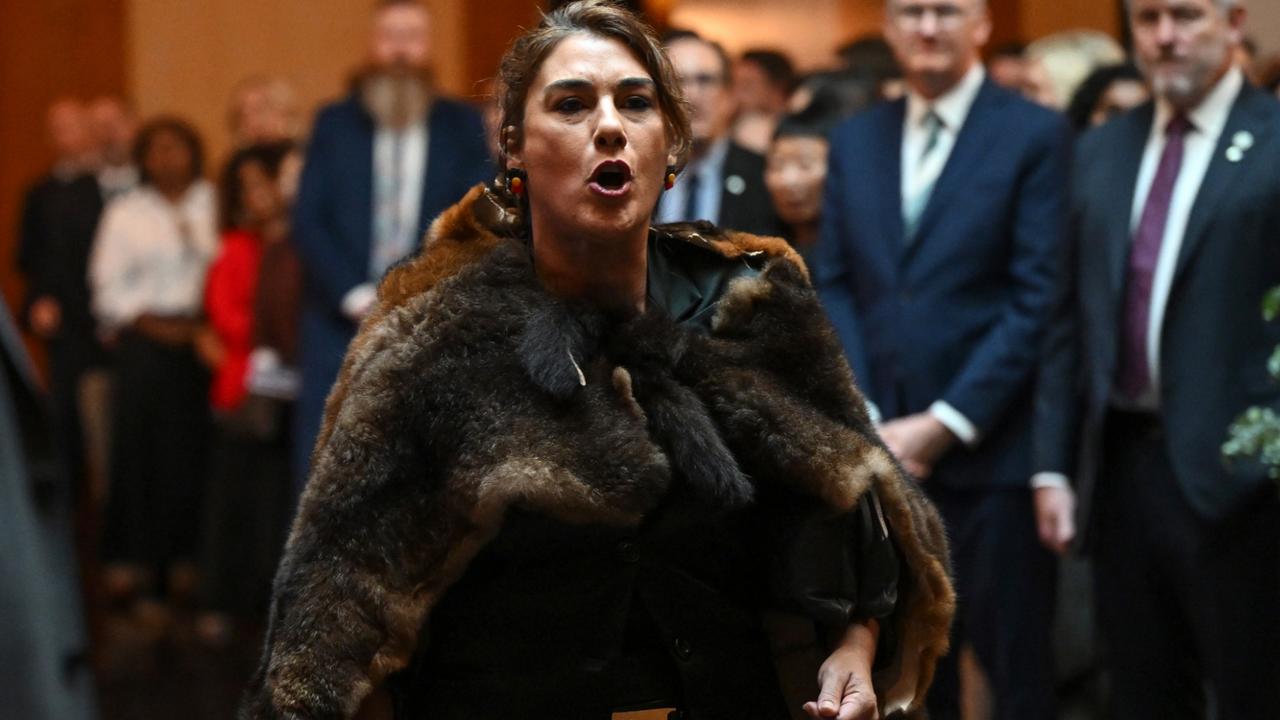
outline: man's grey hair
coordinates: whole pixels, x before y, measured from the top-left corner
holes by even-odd
[[[1213,0],[1213,2],[1220,10],[1224,12],[1236,7],[1243,7],[1244,3],[1244,0]],[[1124,0],[1124,4],[1126,13],[1132,10],[1132,0]]]

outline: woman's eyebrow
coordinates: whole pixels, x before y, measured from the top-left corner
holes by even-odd
[[[562,91],[579,91],[588,90],[593,87],[592,83],[588,80],[576,78],[569,78],[553,81],[547,85],[544,90],[544,96],[548,96],[554,93]]]
[[[617,84],[619,88],[655,87],[655,83],[651,78],[645,77],[630,77],[620,80]]]

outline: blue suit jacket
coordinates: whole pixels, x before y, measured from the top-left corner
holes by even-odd
[[[949,403],[976,426],[982,438],[974,448],[957,446],[935,468],[936,481],[956,485],[1027,485],[1030,469],[1028,428],[1031,417],[1031,388],[1040,340],[1051,302],[1054,257],[1065,235],[1070,134],[1064,119],[984,81],[924,212],[914,242],[904,240],[900,177],[905,100],[882,104],[845,122],[833,132],[823,215],[823,230],[815,261],[815,282],[863,389],[887,419],[924,411],[937,399]]]
[[[341,313],[341,301],[350,290],[368,281],[372,238],[372,203],[374,122],[354,96],[321,109],[316,120],[308,149],[295,209],[293,238],[304,268],[305,292],[302,310],[299,360],[303,379],[295,430],[295,467],[300,477],[305,477],[309,455],[320,425],[325,399],[338,374],[347,346],[356,332],[356,325]],[[475,184],[492,178],[492,166],[481,118],[476,110],[454,100],[436,99],[427,120],[429,131],[426,177],[420,206],[419,235],[423,234],[437,215],[456,202]]]

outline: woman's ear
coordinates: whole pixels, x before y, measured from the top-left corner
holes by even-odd
[[[508,125],[502,129],[501,133],[500,142],[503,154],[506,159],[506,165],[508,169],[523,169],[523,165],[521,155],[521,145],[519,142],[518,131],[515,125]]]

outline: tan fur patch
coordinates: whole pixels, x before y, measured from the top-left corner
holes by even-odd
[[[615,367],[611,375],[613,388],[629,413],[637,420],[641,422],[646,422],[646,414],[634,397],[632,377],[625,367]]]
[[[546,515],[574,524],[600,523],[618,526],[633,526],[641,520],[640,514],[623,512],[613,503],[565,469],[538,459],[525,457],[512,459],[486,475],[477,489],[477,508],[491,513],[500,508],[502,512],[517,501]]]
[[[721,299],[712,321],[712,332],[720,332],[726,327],[745,323],[755,311],[755,304],[767,300],[773,291],[773,287],[769,280],[763,276],[741,277],[732,280]]]

